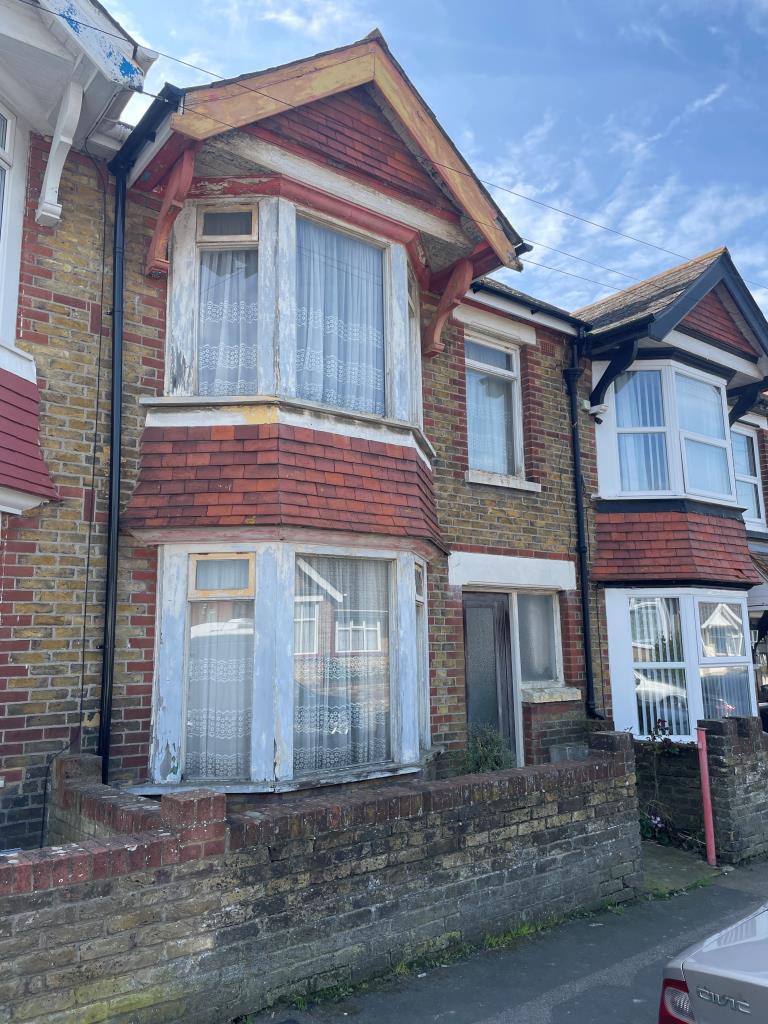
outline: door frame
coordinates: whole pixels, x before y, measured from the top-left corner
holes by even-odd
[[[500,693],[497,680],[497,697],[499,704],[500,722],[507,725],[514,745],[513,751],[517,767],[524,767],[525,759],[520,676],[520,666],[519,651],[513,643],[513,637],[517,635],[516,604],[507,590],[473,589],[462,590],[462,612],[465,678],[465,697],[468,723],[467,677],[466,670],[466,620],[464,612],[466,604],[482,607],[490,604],[504,612],[500,622],[500,646],[497,650],[505,661],[509,683],[507,697]]]

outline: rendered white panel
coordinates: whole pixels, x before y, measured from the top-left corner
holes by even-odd
[[[469,588],[473,586],[513,590],[522,589],[570,590],[576,589],[576,572],[574,563],[566,560],[527,558],[468,552],[454,552],[449,555],[449,585]]]

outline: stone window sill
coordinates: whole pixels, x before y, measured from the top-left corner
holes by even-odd
[[[521,687],[521,701],[525,704],[533,704],[575,702],[583,700],[580,688],[554,683],[547,685]]]
[[[489,472],[473,469],[468,469],[465,474],[465,482],[535,493],[540,493],[542,488],[540,484],[514,476]]]

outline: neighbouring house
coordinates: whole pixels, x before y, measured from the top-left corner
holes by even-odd
[[[697,720],[758,714],[752,654],[753,641],[764,638],[766,522],[765,494],[767,422],[761,403],[768,376],[768,324],[726,250],[720,248],[577,311],[590,325],[587,346],[593,369],[592,413],[596,423],[598,486],[595,503],[597,543],[591,578],[604,590],[614,724],[642,738],[662,727],[673,739],[694,740]]]
[[[100,331],[101,295],[90,286],[105,273],[102,251],[106,179],[96,191],[90,210],[78,202],[78,192],[120,147],[130,131],[118,117],[156,56],[135,43],[98,3],[44,1],[37,5],[0,0],[0,688],[0,844],[32,843],[39,827],[46,759],[69,738],[77,717],[82,615],[98,614],[98,606],[82,609],[92,449],[97,358],[81,338]]]

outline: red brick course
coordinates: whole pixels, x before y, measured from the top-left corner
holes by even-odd
[[[699,581],[705,584],[723,584],[751,586],[761,581],[754,568],[748,550],[745,527],[742,520],[707,514],[649,510],[645,512],[603,512],[596,515],[598,547],[592,578],[601,582],[627,583],[647,581]]]
[[[140,472],[137,485],[122,520],[128,529],[145,529],[224,526],[285,525],[352,530],[361,533],[440,539],[430,472],[414,448],[279,424],[234,426],[146,428],[142,436]]]
[[[24,379],[6,370],[0,369],[0,486],[43,498],[57,498],[57,492],[50,478],[39,441],[39,417],[40,393],[35,383]]]

